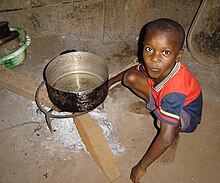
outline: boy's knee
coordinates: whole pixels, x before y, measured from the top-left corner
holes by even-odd
[[[136,82],[136,75],[134,71],[132,70],[128,70],[124,75],[123,80],[124,86],[125,84],[128,88],[129,87],[133,86]]]

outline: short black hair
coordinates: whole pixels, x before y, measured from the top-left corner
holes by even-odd
[[[149,32],[156,29],[156,30],[160,30],[162,31],[175,33],[179,38],[178,41],[178,46],[180,50],[181,50],[184,44],[185,36],[185,31],[183,27],[177,22],[171,19],[165,18],[160,18],[147,23],[145,27],[145,36],[144,40]]]

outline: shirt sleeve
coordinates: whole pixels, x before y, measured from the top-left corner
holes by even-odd
[[[167,123],[173,126],[178,126],[180,118],[180,113],[183,108],[184,103],[186,99],[186,96],[182,94],[178,93],[172,93],[165,95],[161,101],[161,105],[154,110],[153,112],[160,121]]]
[[[147,74],[146,70],[143,64],[139,64],[136,66],[136,70],[137,70],[145,74]]]

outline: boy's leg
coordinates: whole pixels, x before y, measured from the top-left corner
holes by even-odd
[[[191,118],[189,113],[183,110],[182,110],[180,114],[180,116],[179,127],[177,128],[175,141],[172,144],[164,153],[158,160],[160,163],[165,164],[169,163],[174,162],[175,158],[175,156],[179,140],[180,140],[179,132],[183,132],[190,126],[190,122]]]
[[[138,71],[134,69],[129,69],[124,75],[123,80],[123,84],[126,86],[133,92],[138,96],[143,99],[147,102],[148,102],[150,97],[149,92],[149,86],[148,84],[146,75],[145,75],[139,71]]]
[[[180,132],[179,128],[176,128],[176,132],[175,139],[171,145],[169,147],[161,156],[158,160],[157,162],[158,162],[165,165],[165,164],[172,163],[175,161],[175,157],[177,148],[179,143],[180,138],[179,133]]]
[[[166,165],[164,164],[173,163],[175,161],[175,157],[176,153],[180,138],[179,133],[178,133],[175,138],[175,139],[171,145],[158,160],[158,162],[161,162],[159,163]]]

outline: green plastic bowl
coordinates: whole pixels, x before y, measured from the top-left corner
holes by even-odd
[[[18,37],[19,41],[24,43],[21,47],[12,53],[9,54],[4,56],[0,56],[0,64],[3,65],[4,68],[6,68],[10,69],[15,67],[23,63],[26,57],[26,50],[27,46],[29,46],[31,42],[31,40],[27,33],[23,30],[19,28],[10,28],[11,31],[18,31],[19,35]]]

